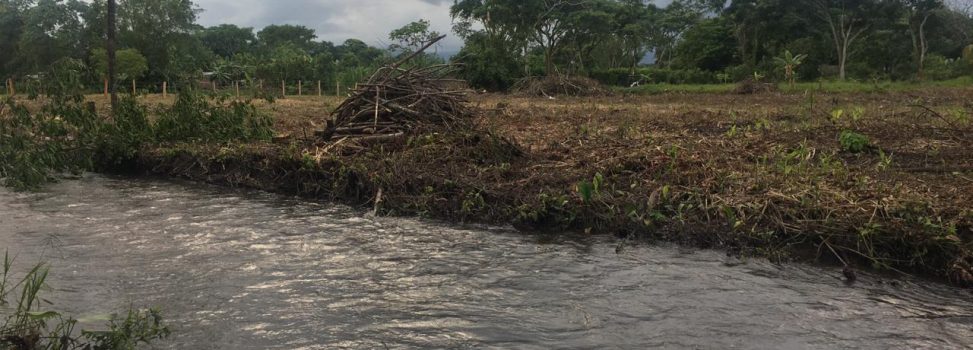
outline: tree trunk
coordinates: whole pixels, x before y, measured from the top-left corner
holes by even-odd
[[[925,27],[932,13],[926,13],[923,17],[921,22],[917,25],[913,21],[912,30],[912,35],[916,65],[916,76],[919,81],[924,80],[924,63],[928,50],[928,44],[925,33]]]
[[[106,46],[108,65],[108,76],[112,114],[113,116],[118,106],[116,71],[116,17],[117,9],[116,0],[108,0],[107,5],[107,39]]]

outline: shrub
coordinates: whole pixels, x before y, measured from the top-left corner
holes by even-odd
[[[273,135],[271,118],[259,112],[251,102],[234,101],[227,103],[224,98],[218,97],[212,102],[203,95],[187,89],[180,92],[176,102],[171,108],[162,111],[155,128],[158,141],[171,142],[189,141],[220,142],[258,140],[270,140]]]
[[[872,146],[868,137],[853,131],[845,130],[839,135],[839,140],[842,150],[851,153],[862,153]]]

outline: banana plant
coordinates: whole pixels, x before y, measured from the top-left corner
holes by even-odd
[[[774,59],[776,63],[784,69],[785,75],[791,87],[793,88],[795,84],[795,71],[803,62],[808,56],[805,54],[800,54],[794,55],[787,49],[783,54],[783,55]]]

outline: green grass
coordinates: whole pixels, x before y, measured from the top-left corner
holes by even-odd
[[[778,84],[781,91],[787,93],[798,93],[808,91],[830,93],[874,93],[912,91],[931,87],[950,88],[964,88],[973,87],[973,77],[963,77],[950,80],[924,82],[920,83],[914,82],[896,82],[886,81],[874,82],[840,81],[804,82],[796,83],[793,87],[785,83]],[[737,84],[649,84],[633,88],[619,88],[619,91],[640,94],[685,93],[730,93],[736,88]]]

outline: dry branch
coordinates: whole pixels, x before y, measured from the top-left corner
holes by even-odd
[[[431,41],[415,52],[391,65],[380,68],[366,80],[358,85],[349,96],[332,114],[332,121],[321,135],[328,139],[343,136],[372,138],[377,135],[396,135],[420,129],[448,129],[470,125],[472,113],[467,106],[469,91],[454,88],[460,80],[452,78],[457,69],[456,65],[448,64],[409,67],[409,62],[418,57],[427,49],[446,36],[442,36]]]

